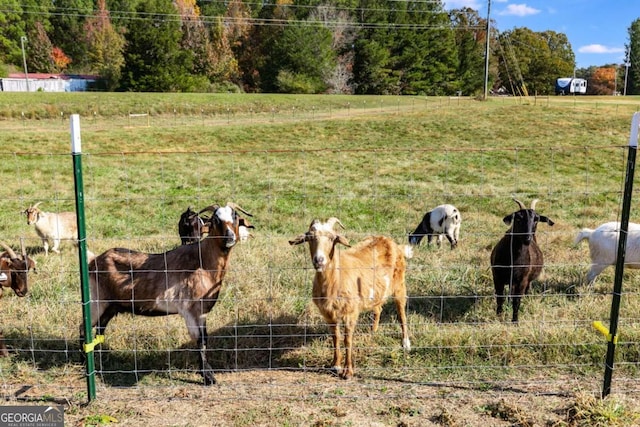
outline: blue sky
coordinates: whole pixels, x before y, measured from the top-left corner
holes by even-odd
[[[491,16],[499,31],[506,31],[518,27],[526,27],[537,32],[550,30],[566,34],[575,54],[577,68],[615,63],[624,64],[625,45],[628,41],[628,29],[634,20],[640,18],[640,1],[634,0],[491,0]],[[465,7],[470,7],[478,11],[481,17],[487,16],[487,0],[444,0],[447,9]]]

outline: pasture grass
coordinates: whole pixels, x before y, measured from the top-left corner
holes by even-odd
[[[287,240],[307,230],[312,218],[338,216],[346,227],[345,235],[354,242],[369,234],[386,234],[403,243],[428,209],[442,203],[453,203],[462,211],[463,223],[458,249],[417,246],[407,270],[408,310],[413,351],[401,351],[399,328],[393,304],[385,308],[379,333],[370,334],[370,316],[362,315],[356,339],[355,362],[360,376],[406,379],[416,382],[462,380],[478,384],[507,382],[513,378],[600,376],[607,342],[590,327],[593,320],[609,320],[613,269],[606,270],[591,288],[583,283],[589,261],[587,247],[572,244],[578,229],[619,218],[630,120],[635,104],[610,104],[611,99],[585,102],[563,99],[538,101],[498,100],[487,101],[385,97],[368,98],[151,94],[43,94],[6,98],[0,93],[0,125],[5,143],[0,151],[1,238],[17,248],[22,237],[38,265],[38,275],[31,275],[30,294],[21,300],[5,291],[0,317],[7,342],[19,351],[13,357],[0,361],[0,376],[56,382],[70,371],[77,375],[84,362],[77,343],[81,312],[77,255],[71,243],[63,244],[62,253],[44,257],[39,240],[19,212],[37,200],[46,211],[74,210],[74,191],[67,112],[81,113],[84,182],[88,246],[96,254],[116,245],[147,252],[160,252],[176,247],[178,215],[189,205],[199,208],[232,200],[251,212],[255,238],[235,248],[219,302],[208,316],[210,360],[218,370],[281,369],[320,370],[331,361],[331,343],[326,327],[310,300],[312,275],[307,247],[289,247]],[[101,381],[112,386],[197,380],[197,360],[181,317],[150,318],[119,316],[107,327],[107,341],[96,354]],[[537,237],[547,260],[545,272],[522,303],[519,326],[510,324],[511,309],[497,319],[489,263],[490,250],[506,229],[501,218],[515,210],[514,195],[526,203],[539,197],[538,211],[557,222],[553,227],[540,224]],[[640,276],[626,272],[616,373],[638,375]],[[150,110],[152,126],[130,124],[125,114]],[[233,117],[216,123],[210,118],[225,112],[201,109],[213,103],[233,108]],[[99,118],[86,112],[99,107]]]

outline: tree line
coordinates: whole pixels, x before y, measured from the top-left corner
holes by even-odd
[[[475,10],[467,8],[446,11],[441,0],[282,0],[254,2],[239,0],[0,0],[0,74],[22,69],[24,54],[29,72],[100,75],[100,89],[109,91],[196,92],[242,91],[248,92],[377,94],[400,95],[479,95],[484,91],[487,35],[489,39],[488,86],[490,90],[510,94],[552,94],[556,78],[575,75],[575,56],[566,35],[552,31],[536,32],[524,27],[500,32]],[[628,94],[640,93],[639,63],[629,66]],[[630,52],[639,52],[638,39],[640,19],[630,26]],[[579,71],[590,78],[604,78],[594,68]]]

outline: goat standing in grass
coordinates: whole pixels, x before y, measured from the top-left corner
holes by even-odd
[[[491,267],[497,301],[497,315],[502,313],[505,299],[504,290],[506,285],[512,301],[513,312],[512,321],[517,323],[519,309],[522,296],[528,293],[531,282],[538,278],[544,265],[543,255],[537,243],[535,234],[538,222],[546,222],[551,226],[555,223],[545,216],[539,215],[535,210],[537,199],[532,201],[531,208],[527,209],[523,203],[514,198],[520,209],[504,217],[503,221],[510,227],[502,238],[493,249],[491,256]]]
[[[450,204],[443,204],[436,207],[426,213],[414,232],[409,235],[409,243],[413,245],[419,245],[423,237],[427,236],[429,246],[433,238],[436,237],[438,247],[442,246],[441,245],[444,234],[450,243],[451,249],[454,249],[458,244],[460,228],[462,220],[461,215],[457,208]]]
[[[18,297],[25,297],[28,291],[28,274],[30,270],[34,270],[36,265],[35,261],[28,257],[23,246],[22,257],[16,255],[12,248],[3,242],[0,242],[0,246],[6,250],[0,254],[0,297],[2,297],[2,288],[6,287],[11,288]],[[9,353],[4,342],[4,337],[0,330],[0,357],[8,356]]]
[[[178,232],[181,239],[181,243],[183,245],[197,242],[201,240],[203,234],[203,230],[205,222],[200,216],[201,212],[196,212],[191,209],[191,205],[181,215],[178,224]]]
[[[214,205],[204,209],[213,213],[207,221],[208,234],[201,242],[179,246],[173,250],[158,254],[148,254],[120,248],[110,249],[89,261],[89,272],[92,300],[91,309],[92,327],[96,327],[96,335],[103,335],[108,322],[119,313],[129,313],[147,316],[159,316],[179,314],[184,318],[191,338],[197,341],[200,351],[201,371],[205,385],[214,384],[215,379],[206,357],[207,334],[206,325],[206,316],[215,305],[222,287],[222,281],[229,267],[229,258],[231,250],[239,240],[239,227],[243,222],[237,211],[250,215],[237,205],[229,203],[222,207]]]
[[[350,379],[354,373],[352,350],[353,335],[361,311],[372,310],[374,314],[372,330],[377,331],[383,304],[390,295],[394,297],[402,332],[402,343],[405,350],[410,350],[410,345],[405,308],[407,298],[406,293],[405,278],[406,258],[411,258],[412,254],[411,246],[399,246],[392,239],[382,236],[369,237],[351,248],[346,238],[333,231],[335,224],[343,225],[333,216],[323,223],[316,219],[311,223],[308,231],[289,241],[292,246],[308,242],[313,266],[316,271],[313,283],[313,301],[331,329],[333,337],[334,353],[332,368],[344,379]],[[342,368],[342,356],[340,348],[341,334],[341,324],[345,325],[344,345],[346,350],[345,368]],[[346,251],[339,251],[338,244],[348,247]]]
[[[594,230],[587,228],[582,229],[578,234],[574,242],[577,246],[584,239],[588,240],[591,262],[591,267],[586,277],[587,284],[592,285],[600,273],[609,266],[616,264],[618,247],[618,243],[621,227],[620,222],[608,222],[601,225]],[[629,222],[625,254],[624,266],[631,269],[640,269],[640,224],[633,223]]]
[[[67,212],[53,213],[41,211],[38,207],[42,202],[38,202],[23,212],[27,217],[27,224],[35,226],[36,233],[42,239],[45,255],[48,255],[49,247],[49,238],[53,241],[52,251],[59,253],[59,247],[61,240],[69,240],[77,243],[77,224],[75,212]]]

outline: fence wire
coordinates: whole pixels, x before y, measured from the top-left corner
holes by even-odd
[[[291,397],[290,385],[278,380],[280,372],[296,373],[308,396],[316,394],[315,374],[327,372],[332,357],[329,330],[311,302],[312,269],[307,248],[292,248],[286,241],[307,229],[312,218],[336,216],[345,224],[344,234],[354,243],[371,234],[386,234],[403,244],[429,208],[451,202],[461,210],[463,222],[459,247],[451,251],[447,244],[416,247],[407,268],[408,311],[412,351],[402,351],[399,326],[393,304],[385,306],[379,332],[372,334],[370,315],[361,315],[354,346],[358,378],[409,383],[406,390],[394,389],[394,394],[437,396],[441,387],[533,388],[561,394],[573,385],[597,391],[607,343],[590,327],[593,320],[608,320],[613,268],[609,268],[591,285],[584,281],[590,263],[588,247],[573,244],[579,229],[618,219],[626,152],[622,144],[576,148],[559,145],[541,152],[539,147],[480,148],[397,148],[289,149],[168,151],[92,150],[83,154],[88,247],[95,255],[115,246],[155,254],[178,247],[177,221],[188,205],[198,209],[214,203],[236,202],[253,214],[254,236],[232,250],[231,262],[218,303],[207,316],[209,359],[221,384],[221,398],[256,398],[249,393],[257,378],[268,378],[271,396]],[[37,201],[49,212],[72,211],[74,198],[69,155],[31,152],[5,154],[0,174],[21,183],[0,189],[5,215],[0,216],[3,242],[26,242],[27,252],[38,262],[37,273],[30,276],[29,295],[19,299],[6,288],[0,315],[5,340],[13,356],[0,362],[0,378],[6,399],[16,399],[15,384],[28,382],[59,397],[81,393],[84,386],[79,333],[81,314],[77,257],[72,242],[63,242],[60,253],[43,254],[41,241],[18,213]],[[180,316],[150,317],[120,315],[107,326],[105,343],[96,349],[96,370],[99,380],[98,396],[106,387],[175,388],[199,382],[198,353]],[[497,316],[489,263],[490,250],[507,229],[501,218],[515,210],[514,195],[527,201],[539,197],[538,211],[557,221],[553,228],[541,223],[536,236],[545,256],[545,273],[523,300],[519,325]],[[639,393],[640,277],[630,270],[625,277],[615,389],[630,394]],[[344,397],[364,398],[362,389],[343,383]]]

